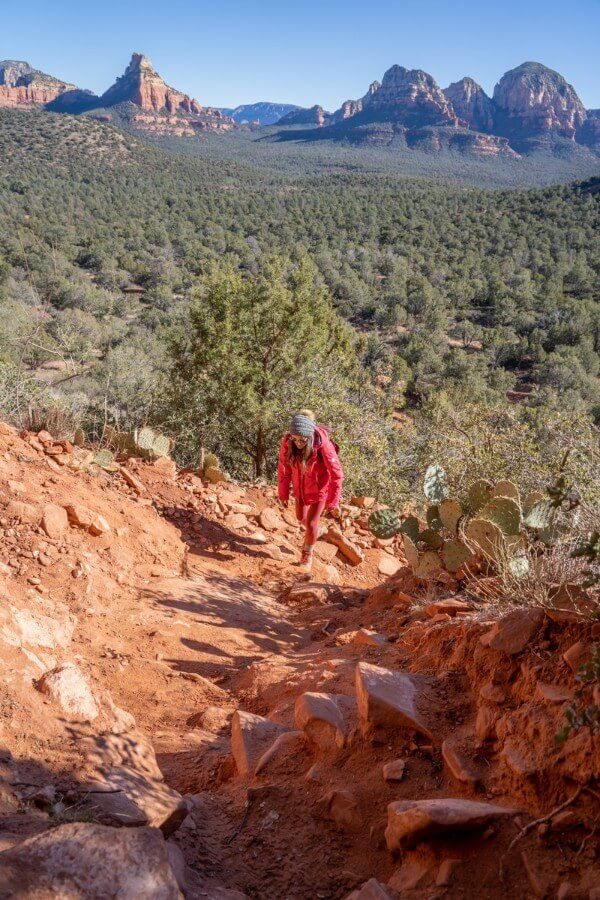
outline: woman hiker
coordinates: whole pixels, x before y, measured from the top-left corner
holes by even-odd
[[[283,436],[278,463],[278,495],[280,503],[285,507],[288,503],[291,483],[293,492],[297,519],[305,525],[305,535],[300,567],[307,575],[312,569],[314,547],[319,535],[319,520],[325,509],[329,510],[335,518],[339,517],[339,506],[341,490],[344,475],[337,453],[337,447],[330,438],[328,429],[316,423],[314,414],[309,410],[302,410],[292,418],[289,431]]]

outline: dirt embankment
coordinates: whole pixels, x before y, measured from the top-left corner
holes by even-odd
[[[294,571],[301,534],[291,514],[274,512],[272,489],[230,484],[210,486],[164,459],[153,464],[131,459],[116,473],[81,467],[81,451],[46,435],[21,435],[0,425],[0,675],[0,897],[14,897],[19,872],[29,872],[18,896],[57,895],[56,884],[79,884],[77,896],[100,897],[118,882],[123,896],[242,898],[343,898],[355,891],[360,898],[599,897],[600,744],[583,728],[559,746],[554,739],[576,687],[575,674],[598,635],[599,625],[538,610],[517,610],[504,617],[448,584],[426,602],[394,544],[374,541],[366,530],[366,512],[358,505],[348,507],[343,530],[331,530],[319,543],[313,582],[300,582]],[[509,845],[522,828],[574,797],[571,803]]]

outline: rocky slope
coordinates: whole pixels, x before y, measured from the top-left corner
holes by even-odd
[[[385,73],[381,86],[375,81],[363,99],[347,101],[335,112],[318,123],[319,127],[326,126],[329,130],[315,135],[316,141],[328,137],[360,143],[395,143],[401,146],[423,146],[438,152],[449,147],[478,155],[502,155],[516,157],[518,153],[560,147],[561,152],[587,152],[586,148],[597,150],[598,141],[595,112],[585,110],[573,87],[559,74],[538,63],[527,62],[505,74],[497,84],[492,99],[472,78],[466,77],[442,90],[428,73],[395,65]],[[455,140],[433,135],[430,128],[453,129],[457,136]],[[302,112],[297,112],[293,124],[310,124],[309,117],[302,121]],[[464,132],[477,133],[477,138],[465,136]],[[423,129],[427,129],[427,139],[423,144]],[[280,125],[291,124],[284,118]]]
[[[232,118],[224,115],[219,109],[201,106],[196,100],[166,84],[147,58],[141,54],[134,53],[123,75],[99,98],[98,105],[111,118],[110,108],[119,107],[119,118],[125,118],[138,130],[177,135],[193,135],[199,131],[225,131],[235,126]]]
[[[584,728],[559,746],[552,740],[576,685],[575,671],[598,635],[598,624],[550,610],[519,609],[505,615],[460,588],[439,584],[427,593],[405,565],[396,541],[377,542],[366,531],[368,497],[346,504],[342,530],[330,524],[319,542],[314,582],[302,582],[294,575],[300,532],[290,511],[275,511],[272,488],[206,483],[165,459],[150,463],[130,458],[110,473],[96,466],[85,448],[0,425],[0,576],[5,600],[0,611],[0,668],[4,689],[0,704],[0,897],[81,896],[99,900],[112,891],[126,897],[173,898],[384,898],[547,896],[597,898],[600,884],[596,781],[600,775],[600,745]],[[516,846],[510,844],[521,828],[533,824]]]
[[[466,77],[452,84],[442,91],[455,111],[460,120],[467,123],[469,128],[484,133],[492,133],[494,129],[494,106],[492,101],[485,93],[482,87],[471,78]]]
[[[0,108],[24,108],[41,107],[53,101],[63,93],[75,89],[75,85],[70,84],[33,68],[27,62],[10,60],[0,61]]]

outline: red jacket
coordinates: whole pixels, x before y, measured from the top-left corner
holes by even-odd
[[[284,502],[288,502],[291,483],[296,501],[306,505],[325,500],[327,509],[335,508],[339,504],[343,479],[343,470],[337,454],[336,447],[329,436],[327,428],[318,425],[315,430],[313,451],[307,462],[303,473],[300,461],[290,466],[287,456],[290,433],[284,434],[281,446],[278,465],[278,497]]]

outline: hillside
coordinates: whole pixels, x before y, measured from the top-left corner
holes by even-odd
[[[330,525],[319,543],[314,582],[298,581],[293,572],[300,532],[293,516],[273,510],[273,489],[233,483],[211,484],[167,460],[122,459],[112,472],[94,463],[96,450],[0,424],[1,492],[0,577],[6,600],[0,619],[0,664],[3,680],[0,792],[0,884],[5,897],[74,892],[96,900],[117,889],[125,896],[167,898],[326,897],[400,900],[411,885],[457,897],[537,896],[569,890],[592,899],[599,876],[595,822],[599,742],[585,725],[555,741],[598,629],[580,591],[577,603],[556,594],[547,608],[489,602],[484,574],[424,580],[413,574],[398,538],[382,542],[368,533],[365,497],[344,504],[345,532]]]
[[[49,387],[56,381],[57,397],[91,426],[101,417],[108,376],[112,414],[134,424],[156,415],[169,362],[167,352],[173,329],[184,327],[191,295],[201,287],[201,278],[217,264],[256,272],[263,255],[309,253],[339,315],[369,338],[354,350],[369,378],[386,380],[386,402],[413,413],[423,401],[467,385],[472,400],[502,401],[509,391],[527,407],[594,413],[598,406],[598,193],[576,185],[536,191],[492,192],[382,175],[336,172],[297,176],[211,159],[191,158],[158,150],[104,123],[50,114],[7,111],[0,113],[0,153],[11,162],[1,173],[1,272],[4,316],[2,348],[8,412],[15,366],[26,364],[29,373]],[[51,375],[53,365],[74,377]],[[242,462],[226,460],[237,472]],[[30,348],[26,336],[38,333]],[[134,381],[129,360],[136,359]],[[36,394],[35,381],[26,388]]]

